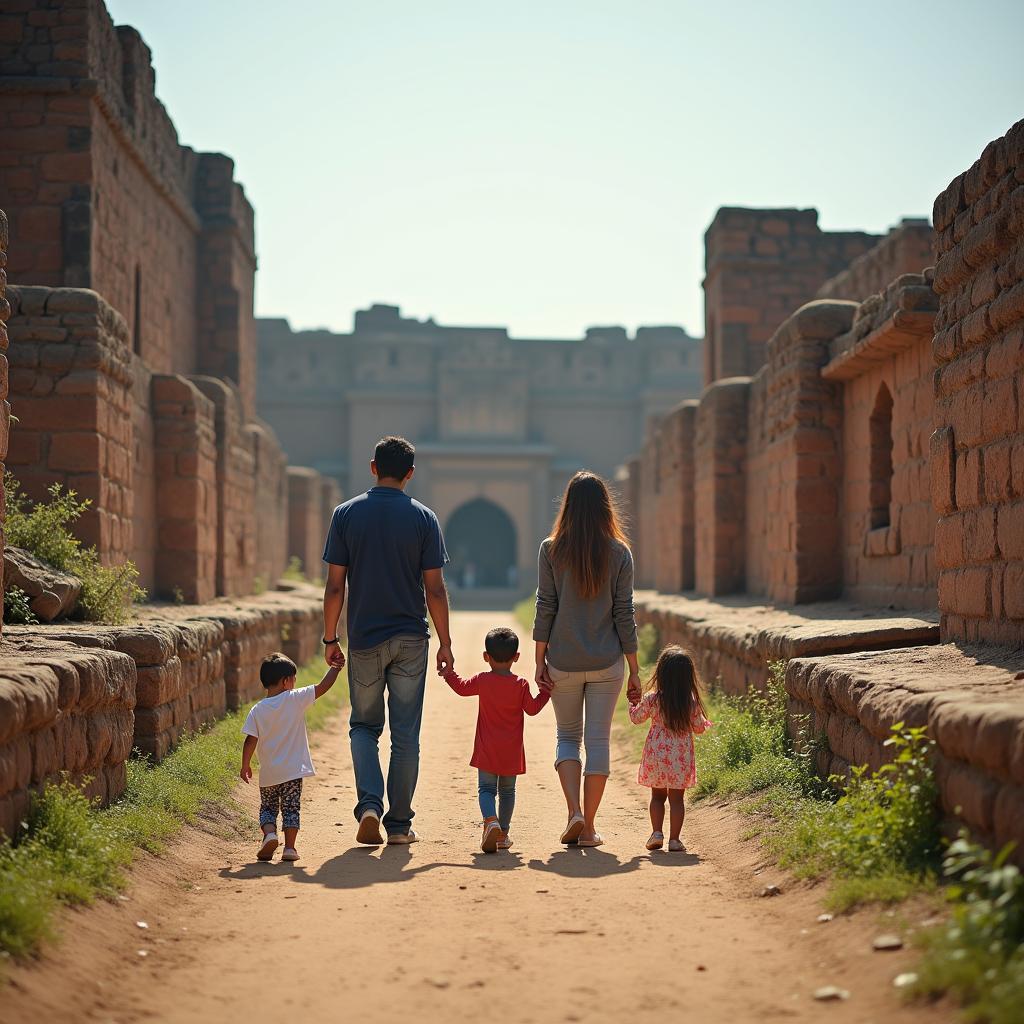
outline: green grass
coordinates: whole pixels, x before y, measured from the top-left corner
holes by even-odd
[[[532,594],[516,604],[513,610],[516,621],[522,628],[528,631],[532,631],[535,610],[536,596]]]
[[[241,747],[240,728],[248,707],[227,716],[208,730],[185,739],[172,754],[155,767],[139,757],[128,761],[128,784],[124,795],[108,809],[99,809],[69,782],[47,786],[33,803],[26,828],[15,844],[0,843],[0,953],[18,957],[30,955],[55,934],[54,917],[59,905],[82,905],[115,895],[125,884],[125,872],[139,849],[156,853],[187,823],[194,822],[207,804],[224,803],[237,813],[238,807],[230,797],[238,778]],[[306,715],[310,730],[320,729],[346,702],[346,687],[342,678]],[[322,677],[324,666],[317,661],[300,669],[298,685],[311,685]]]

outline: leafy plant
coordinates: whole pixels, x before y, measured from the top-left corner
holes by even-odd
[[[38,620],[31,609],[28,596],[21,588],[13,585],[4,589],[3,623],[14,625],[30,625],[37,624]]]
[[[3,479],[7,499],[6,539],[9,544],[24,548],[54,567],[78,577],[83,582],[78,610],[86,620],[116,624],[128,620],[132,603],[145,598],[145,591],[137,585],[138,570],[130,560],[119,566],[102,565],[95,547],[84,547],[70,528],[92,504],[89,499],[79,500],[74,490],[65,491],[60,483],[53,483],[48,490],[49,500],[33,503],[21,491],[18,481],[8,472]]]
[[[282,574],[282,578],[299,582],[304,582],[306,579],[303,569],[303,563],[301,558],[294,555],[290,557],[286,568]]]
[[[1024,1001],[1024,880],[1019,869],[1008,861],[1014,845],[1009,844],[996,854],[971,841],[965,831],[950,845],[943,862],[944,877],[950,882],[947,893],[954,906],[949,922],[924,934],[920,940],[925,952],[912,993],[934,997],[949,992],[966,1004],[965,1019],[993,1024],[1017,1024]]]

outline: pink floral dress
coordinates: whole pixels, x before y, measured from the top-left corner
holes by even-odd
[[[632,722],[638,725],[650,718],[651,724],[644,748],[637,778],[639,784],[650,788],[669,789],[684,789],[692,787],[696,780],[693,735],[702,733],[713,724],[703,716],[698,707],[691,718],[692,732],[679,733],[668,730],[661,718],[657,692],[653,691],[642,698],[640,702],[629,706],[629,715]]]

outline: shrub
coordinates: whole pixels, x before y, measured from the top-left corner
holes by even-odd
[[[3,480],[7,497],[6,539],[9,544],[24,548],[56,568],[78,577],[83,582],[78,612],[87,620],[115,624],[127,621],[132,603],[145,598],[145,591],[137,585],[138,571],[130,560],[119,566],[103,566],[94,547],[84,547],[69,528],[92,503],[87,499],[81,501],[73,490],[64,491],[58,482],[48,488],[49,501],[33,503],[22,493],[16,479],[8,472]]]
[[[965,832],[950,846],[943,863],[944,875],[949,882],[948,895],[955,905],[949,922],[924,934],[920,940],[925,952],[913,990],[916,995],[938,996],[949,991],[967,1005],[965,1019],[1000,1024],[1016,1024],[1024,1002],[1024,879],[1017,867],[1007,862],[1013,846],[1009,845],[996,855],[969,840]]]
[[[37,624],[38,620],[31,609],[28,597],[22,589],[12,585],[4,590],[3,623],[17,625],[30,625]]]

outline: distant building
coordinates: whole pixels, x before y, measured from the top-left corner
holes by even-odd
[[[631,338],[622,327],[594,327],[581,339],[515,339],[502,327],[450,327],[402,317],[397,307],[378,305],[356,313],[353,332],[293,331],[285,319],[258,320],[258,413],[277,432],[289,458],[336,478],[347,497],[372,485],[368,464],[375,441],[386,432],[405,435],[417,445],[417,470],[410,492],[438,511],[453,560],[448,576],[453,587],[469,590],[528,590],[533,584],[537,546],[549,532],[559,495],[573,472],[585,467],[608,477],[642,443],[648,419],[701,392],[701,343],[679,327],[641,327]]]

